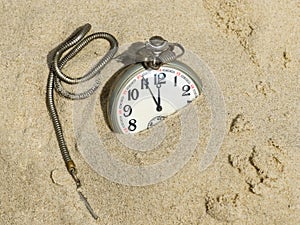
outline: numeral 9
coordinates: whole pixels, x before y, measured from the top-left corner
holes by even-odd
[[[132,107],[129,105],[125,105],[123,108],[124,114],[123,112],[124,117],[127,117],[131,115],[132,111]]]

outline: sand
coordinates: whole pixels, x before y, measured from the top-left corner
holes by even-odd
[[[300,37],[300,1],[242,1],[238,0],[204,1],[93,1],[86,1],[2,1],[0,5],[0,16],[1,37],[0,44],[1,104],[0,185],[0,224],[191,224],[299,224],[299,105]],[[91,32],[104,31],[114,34],[121,45],[145,40],[154,35],[160,35],[168,40],[180,43],[196,54],[207,64],[219,83],[226,105],[226,133],[220,151],[212,164],[205,171],[199,172],[199,158],[203,153],[203,147],[209,133],[210,112],[205,106],[205,96],[196,104],[203,119],[200,123],[204,133],[199,140],[199,146],[187,164],[171,178],[159,183],[141,187],[128,186],[116,183],[97,174],[85,161],[75,147],[76,140],[72,124],[73,102],[60,98],[56,98],[68,144],[83,184],[82,191],[99,217],[98,221],[93,219],[78,196],[72,179],[65,169],[45,103],[46,84],[48,75],[47,54],[75,29],[88,22],[93,26]],[[69,64],[66,70],[69,74],[82,74],[91,63],[105,52],[107,45],[104,41],[98,41],[92,46],[102,46],[96,51],[90,46]],[[107,142],[120,146],[118,156],[124,155],[122,147],[114,140],[109,139],[109,129]],[[130,162],[140,164],[144,162],[138,156]]]

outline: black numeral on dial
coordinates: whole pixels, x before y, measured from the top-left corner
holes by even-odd
[[[124,114],[123,112],[124,117],[127,117],[131,115],[132,111],[132,107],[129,105],[125,105],[123,108]]]
[[[165,78],[166,78],[166,74],[164,73],[158,73],[160,74],[155,74],[154,77],[154,84],[157,86],[161,86],[161,84],[165,84],[166,83]]]
[[[185,85],[181,87],[183,88],[182,89],[183,93],[182,96],[190,96],[190,93],[189,92],[191,88],[189,85]]]
[[[148,78],[142,78],[141,83],[141,89],[145,89],[144,88],[148,89],[149,87],[149,82]]]
[[[132,98],[132,100],[137,100],[139,96],[139,91],[135,88],[131,90],[128,90],[128,100],[129,102]]]
[[[136,123],[136,119],[131,119],[130,121],[129,119],[129,124],[128,129],[129,131],[133,131],[136,130],[137,126]]]

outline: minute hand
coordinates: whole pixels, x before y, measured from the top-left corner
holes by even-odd
[[[156,110],[159,111],[163,110],[162,109],[161,102],[160,93],[160,89],[161,85],[159,86],[157,85],[158,92],[157,101],[157,106]]]

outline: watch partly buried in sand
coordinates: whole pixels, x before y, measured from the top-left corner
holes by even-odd
[[[117,72],[114,71],[111,78],[113,82],[109,86],[109,91],[105,101],[107,104],[107,120],[111,128],[114,132],[127,134],[135,133],[144,130],[153,126],[169,115],[177,111],[188,104],[200,94],[202,86],[200,80],[194,71],[189,67],[177,59],[185,53],[184,49],[179,43],[170,43],[159,36],[155,36],[145,43],[140,43],[139,48],[134,48],[133,52],[123,54],[123,67]],[[64,42],[62,42],[48,54],[49,74],[47,86],[47,95],[46,100],[50,116],[52,120],[62,156],[68,171],[72,176],[76,184],[77,191],[91,214],[95,219],[99,217],[93,211],[86,199],[80,191],[81,183],[77,175],[77,170],[68,150],[58,113],[57,112],[54,99],[54,90],[64,97],[73,100],[79,100],[88,98],[95,93],[101,83],[102,78],[100,74],[102,70],[114,57],[118,50],[118,42],[112,35],[104,32],[99,32],[86,36],[92,25],[86,24],[76,29]],[[110,49],[98,63],[89,71],[83,76],[74,78],[67,75],[62,71],[63,67],[86,46],[92,41],[97,39],[103,39],[108,41],[110,45]],[[92,85],[87,87],[84,91],[77,93],[66,90],[64,84],[74,85],[84,83],[87,81],[94,81]],[[124,59],[131,59],[130,63]],[[136,46],[137,42],[131,45]]]
[[[148,50],[150,49],[152,53],[152,57],[153,61],[132,64],[121,69],[115,74],[115,81],[110,89],[111,90],[108,97],[107,112],[109,125],[113,131],[126,134],[135,133],[144,130],[153,126],[159,122],[165,117],[174,113],[194,100],[200,93],[201,87],[201,83],[199,78],[192,69],[183,63],[176,60],[165,63],[163,58],[159,58],[161,54],[167,52],[170,48],[167,41],[158,36],[153,36],[146,45]]]

